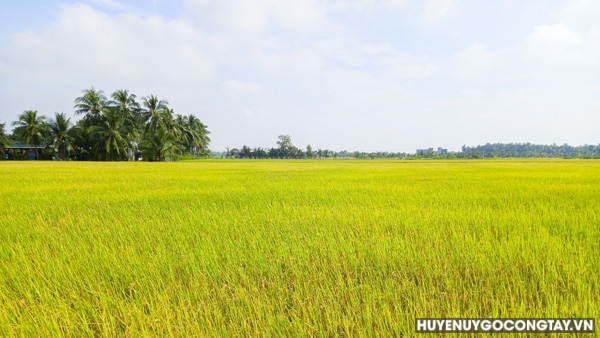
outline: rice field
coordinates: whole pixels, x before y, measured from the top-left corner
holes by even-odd
[[[414,320],[418,317],[598,317],[600,310],[600,161],[580,160],[389,161],[273,161],[210,160],[197,162],[151,163],[0,162],[0,337],[125,337],[284,336],[333,337],[415,336]]]

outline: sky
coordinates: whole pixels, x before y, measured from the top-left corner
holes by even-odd
[[[293,144],[304,149],[309,143],[314,149],[413,152],[418,148],[443,147],[452,150],[488,143],[529,142],[541,144],[600,144],[600,0],[554,0],[321,0],[77,0],[0,0],[0,122],[9,126],[23,110],[36,110],[47,117],[63,111],[75,121],[73,101],[89,88],[101,89],[108,96],[117,89],[128,89],[140,98],[152,94],[167,100],[176,113],[197,115],[211,133],[211,150],[221,151],[228,147],[276,147],[277,135],[290,134]]]

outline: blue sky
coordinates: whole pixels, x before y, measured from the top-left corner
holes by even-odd
[[[212,150],[248,146],[273,147],[279,134],[290,134],[295,146],[344,150],[380,150],[413,152],[417,148],[440,146],[456,150],[462,146],[498,142],[568,143],[574,145],[600,143],[600,1],[588,0],[555,1],[377,0],[313,0],[179,1],[145,0],[16,1],[0,0],[0,119],[0,123],[13,121],[24,110],[32,109],[48,116],[61,111],[73,116],[73,102],[82,90],[93,86],[109,94],[122,87],[142,96],[153,94],[168,100],[176,113],[197,115],[211,130]]]

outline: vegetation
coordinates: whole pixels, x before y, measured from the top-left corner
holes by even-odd
[[[217,156],[228,158],[255,159],[373,159],[402,159],[406,160],[425,159],[469,159],[492,158],[600,158],[600,145],[570,146],[566,144],[561,146],[553,145],[538,145],[529,143],[489,144],[473,147],[463,146],[461,152],[439,152],[433,151],[412,153],[398,152],[384,152],[336,151],[325,149],[314,151],[311,145],[307,145],[305,151],[293,145],[290,135],[279,135],[277,142],[277,147],[264,149],[259,147],[251,148],[245,145],[241,148],[228,149],[223,153],[213,153]]]
[[[10,146],[11,141],[9,136],[6,132],[4,123],[0,123],[0,151],[3,155],[4,153],[4,148],[6,148],[9,144]]]
[[[16,127],[13,133],[18,139],[26,143],[32,144],[36,146],[35,151],[35,156],[39,155],[38,147],[46,134],[46,128],[45,117],[38,115],[37,111],[27,110],[18,116],[18,121],[13,122],[13,126]]]
[[[555,157],[564,158],[600,158],[600,145],[571,146],[566,144],[562,145],[539,145],[528,143],[515,143],[503,144],[499,143],[493,144],[488,144],[472,147],[462,146],[462,152],[465,158],[487,158],[491,157],[502,158],[551,158]]]
[[[151,148],[158,137],[167,144],[159,144],[160,150],[146,152],[146,159],[164,161],[171,157],[180,156],[202,157],[208,155],[209,133],[206,126],[194,115],[185,116],[177,114],[169,108],[167,100],[160,100],[154,95],[142,98],[143,106],[138,103],[136,95],[122,89],[115,91],[111,96],[112,100],[108,100],[103,91],[92,88],[83,91],[82,96],[75,99],[75,114],[83,118],[74,124],[62,113],[55,113],[54,120],[39,115],[37,111],[26,110],[13,124],[15,128],[12,136],[18,142],[36,145],[35,156],[41,158],[39,152],[45,151],[46,158],[89,160],[134,160],[141,155],[139,145],[144,144]],[[4,148],[10,143],[10,138],[5,134],[3,126],[0,137],[0,148]]]
[[[3,197],[0,233],[0,336],[46,337],[125,336],[414,336],[414,317],[600,317],[600,182],[597,178],[600,162],[575,160],[441,161],[207,161],[170,163],[0,162],[0,190]]]

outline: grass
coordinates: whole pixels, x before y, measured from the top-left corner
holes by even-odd
[[[575,160],[431,161],[230,161],[161,163],[0,162],[0,336],[103,336],[413,336],[415,317],[598,317],[600,296],[600,162]]]

